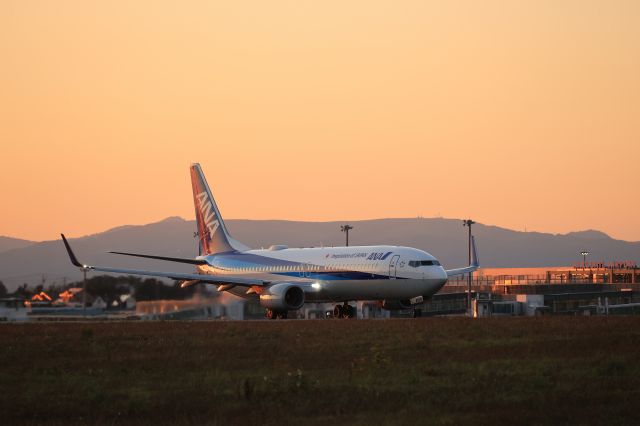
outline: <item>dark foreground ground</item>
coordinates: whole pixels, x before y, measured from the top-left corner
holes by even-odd
[[[463,318],[359,321],[353,320],[222,322],[169,322],[0,325],[0,425],[44,423],[56,424],[303,424],[640,424],[640,317],[548,317],[470,320]]]

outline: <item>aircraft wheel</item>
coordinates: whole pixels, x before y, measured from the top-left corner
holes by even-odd
[[[346,306],[344,309],[344,317],[347,318],[354,318],[356,309],[351,305],[346,305]]]
[[[276,313],[275,311],[271,309],[267,309],[266,311],[266,315],[267,319],[276,319]]]
[[[413,318],[418,318],[422,316],[422,309],[417,309],[417,308],[413,310]]]
[[[341,305],[336,305],[334,308],[333,314],[334,318],[343,318],[344,313],[343,308]]]
[[[287,319],[288,315],[288,312],[285,310],[281,311],[278,311],[276,316],[278,320],[279,319]]]

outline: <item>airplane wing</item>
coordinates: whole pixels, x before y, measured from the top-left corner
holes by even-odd
[[[253,279],[225,276],[221,276],[172,272],[166,272],[128,269],[94,266],[80,263],[71,248],[68,242],[63,234],[61,234],[64,243],[72,264],[82,269],[98,271],[102,272],[159,277],[185,281],[182,285],[182,287],[197,283],[207,283],[219,285],[229,285],[250,287],[257,286],[264,286],[272,283],[266,281]]]
[[[146,258],[174,262],[191,264],[200,265],[205,265],[208,263],[203,259],[191,259],[170,257],[150,255],[144,254],[133,253],[123,252],[111,251],[108,253],[116,254]]]
[[[459,268],[447,270],[446,271],[448,277],[465,274],[469,273],[474,272],[478,269],[478,266],[468,266],[470,267]]]
[[[479,267],[479,263],[477,255],[475,241],[475,237],[471,235],[472,251],[471,264],[467,267],[452,269],[446,271],[448,277],[470,273],[476,271]]]

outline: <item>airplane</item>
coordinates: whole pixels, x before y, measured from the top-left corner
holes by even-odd
[[[470,266],[445,270],[437,259],[427,252],[414,248],[388,245],[331,247],[289,248],[284,245],[274,245],[266,249],[251,249],[233,238],[228,231],[199,164],[194,162],[190,169],[196,218],[199,255],[192,259],[113,251],[109,253],[194,265],[196,274],[114,268],[88,265],[79,262],[63,233],[61,235],[72,264],[84,270],[166,278],[180,281],[183,288],[198,284],[215,284],[219,290],[245,298],[255,298],[266,310],[266,317],[270,319],[285,319],[290,311],[298,310],[306,303],[334,303],[333,316],[337,318],[354,318],[357,309],[349,302],[376,300],[384,310],[413,310],[414,316],[420,316],[421,311],[414,307],[440,290],[451,276],[471,273],[479,268],[474,237],[471,237],[472,259]]]

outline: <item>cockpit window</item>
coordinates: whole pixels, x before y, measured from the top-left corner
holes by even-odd
[[[428,266],[440,266],[440,262],[436,260],[417,260],[413,261],[409,261],[409,266],[413,267]]]

